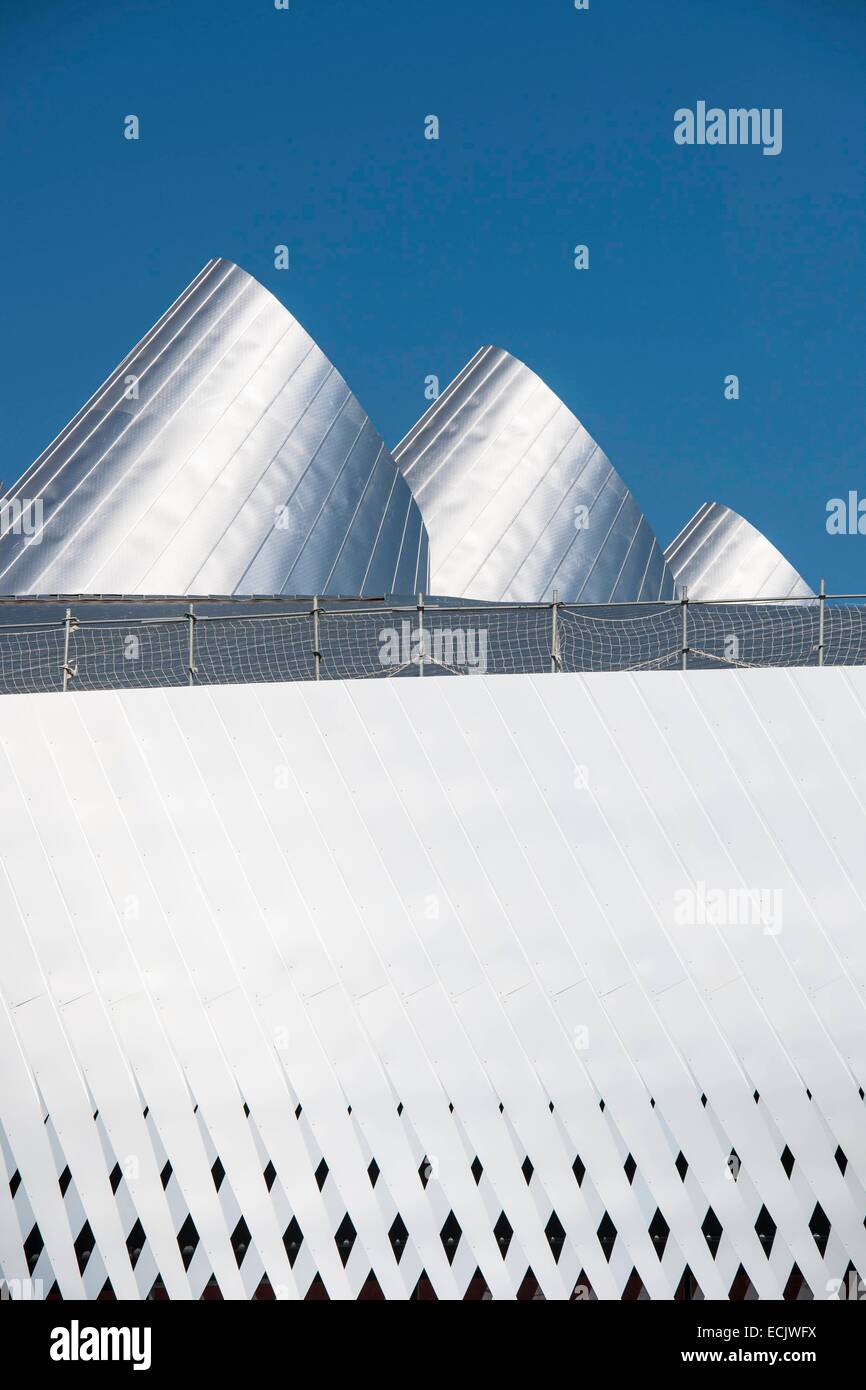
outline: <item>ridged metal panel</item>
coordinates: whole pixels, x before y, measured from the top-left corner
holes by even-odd
[[[420,507],[430,540],[431,592],[480,600],[548,601],[556,589],[562,602],[672,598],[675,586],[651,527],[614,467],[578,420],[534,372],[502,349],[488,346],[478,352],[394,450],[394,456]]]
[[[9,498],[43,502],[44,525],[33,537],[8,530],[0,541],[0,591],[7,593],[96,592],[155,593],[410,593],[427,587],[426,539],[420,514],[387,448],[338,372],[284,306],[243,270],[223,259],[210,262],[70,423],[9,491]]]
[[[679,587],[687,586],[690,599],[703,600],[815,597],[813,591],[769,540],[745,519],[724,505],[715,502],[703,504],[665,551],[665,558]]]
[[[88,1221],[94,1250],[82,1277],[89,1298],[109,1279],[117,1292],[145,1297],[158,1272],[173,1297],[199,1297],[212,1274],[225,1297],[249,1298],[265,1275],[280,1297],[303,1298],[317,1274],[332,1298],[353,1298],[374,1279],[387,1298],[409,1298],[423,1270],[439,1298],[461,1298],[478,1268],[494,1298],[515,1298],[530,1269],[543,1297],[563,1300],[589,1285],[598,1297],[674,1297],[688,1265],[705,1298],[727,1298],[741,1267],[759,1297],[781,1298],[796,1265],[815,1297],[827,1298],[850,1264],[866,1270],[866,901],[859,874],[866,826],[866,671],[855,669],[536,676],[7,697],[0,751],[0,1044],[0,1158],[14,1195],[0,1204],[0,1274],[20,1278],[29,1235],[34,1277],[72,1297],[82,1293],[73,1242]],[[701,885],[781,893],[774,922],[682,921],[677,897]],[[818,1203],[830,1228],[825,1248],[810,1228]],[[722,1233],[713,1249],[703,1232],[711,1209]],[[142,1249],[130,1273],[122,1238]]]

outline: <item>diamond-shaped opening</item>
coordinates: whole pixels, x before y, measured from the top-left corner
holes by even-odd
[[[377,1279],[372,1269],[371,1269],[358,1295],[358,1301],[385,1301],[385,1296]]]
[[[452,1209],[449,1214],[440,1232],[440,1236],[449,1265],[453,1263],[462,1234],[462,1230]]]
[[[738,1302],[747,1300],[751,1301],[757,1298],[757,1293],[743,1265],[741,1263],[733,1281],[728,1296],[730,1301]]]
[[[410,1297],[410,1301],[439,1301],[431,1282],[425,1271],[427,1270],[423,1270]]]
[[[188,1214],[177,1234],[177,1239],[185,1270],[189,1269],[191,1263],[200,1238],[191,1214]]]
[[[304,1297],[304,1301],[330,1301],[330,1297],[321,1276],[317,1273],[314,1277]]]
[[[213,1274],[209,1279],[200,1297],[200,1301],[223,1301],[223,1296],[219,1285]]]
[[[293,1267],[301,1248],[304,1239],[303,1233],[294,1214],[283,1235],[283,1242],[290,1265]]]
[[[276,1301],[276,1297],[273,1288],[267,1275],[265,1274],[260,1281],[252,1295],[253,1301]]]
[[[375,1188],[380,1172],[379,1167],[375,1159],[372,1159],[368,1167],[368,1176],[372,1187]]]
[[[676,1167],[682,1181],[684,1182],[688,1171],[688,1162],[681,1150],[676,1157]]]
[[[126,1243],[132,1268],[134,1269],[139,1258],[146,1239],[143,1227],[139,1219],[136,1220],[127,1237]]]
[[[349,1259],[356,1237],[356,1231],[348,1213],[346,1212],[335,1235],[335,1239],[340,1257],[344,1267]]]
[[[431,1177],[434,1176],[434,1167],[426,1154],[419,1165],[418,1173],[422,1186],[425,1190]]]
[[[547,1301],[531,1268],[529,1266],[516,1294],[517,1301]]]
[[[483,1167],[477,1156],[472,1160],[471,1171],[477,1186],[480,1182],[480,1180],[483,1173]]]
[[[703,1294],[697,1281],[687,1264],[674,1296],[675,1301],[688,1301],[699,1300],[703,1298]]]
[[[636,1163],[632,1155],[629,1153],[624,1165],[624,1171],[630,1185],[632,1184],[636,1169]]]
[[[115,1292],[110,1280],[107,1277],[97,1297],[97,1301],[117,1301]]]
[[[837,1146],[835,1154],[835,1159],[842,1175],[844,1176],[847,1168],[847,1158],[840,1146]]]
[[[329,1172],[328,1166],[324,1158],[323,1158],[317,1168],[315,1174],[315,1178],[320,1192],[323,1188]]]
[[[494,1227],[494,1234],[501,1254],[504,1260],[507,1255],[513,1233],[513,1229],[503,1209]]]
[[[522,1173],[528,1186],[530,1182],[534,1171],[534,1168],[528,1156],[526,1156],[522,1165]]]
[[[487,1301],[493,1298],[480,1267],[477,1267],[464,1294],[464,1301]]]
[[[12,1175],[9,1186],[11,1195],[14,1198],[21,1181],[20,1173],[17,1169]]]
[[[636,1268],[633,1267],[622,1294],[622,1301],[638,1301],[646,1299],[648,1295],[642,1280]]]
[[[809,1300],[813,1298],[811,1289],[796,1262],[793,1266],[783,1293],[783,1300],[790,1301]]]
[[[660,1209],[657,1208],[648,1229],[654,1250],[661,1262],[663,1258],[665,1248],[669,1234],[669,1226]]]
[[[408,1231],[398,1211],[388,1233],[393,1252],[397,1263],[399,1263],[405,1250],[408,1239]]]
[[[163,1188],[166,1189],[172,1175],[172,1167],[171,1162],[167,1161],[160,1175]]]
[[[269,1161],[263,1173],[264,1178],[268,1192],[270,1192],[276,1179],[276,1171],[273,1162]]]
[[[704,1218],[701,1228],[711,1254],[715,1260],[723,1232],[722,1225],[711,1207],[709,1207]]]
[[[765,1205],[762,1206],[755,1223],[755,1229],[765,1255],[769,1258],[771,1253],[777,1227]]]
[[[24,1250],[29,1270],[32,1272],[37,1263],[44,1247],[44,1243],[38,1225],[34,1224],[24,1244]]]
[[[732,1148],[727,1161],[727,1165],[730,1177],[735,1183],[738,1179],[740,1168],[740,1161],[736,1150]]]
[[[240,1268],[251,1240],[250,1233],[245,1218],[241,1216],[231,1236],[231,1241],[237,1264]]]
[[[610,1261],[617,1236],[617,1231],[609,1214],[605,1211],[596,1233],[607,1261]]]
[[[90,1223],[86,1220],[74,1243],[74,1247],[80,1273],[84,1273],[92,1252],[94,1243]]]
[[[147,1296],[147,1301],[169,1301],[167,1292],[161,1275],[158,1274]]]
[[[830,1223],[820,1204],[817,1203],[810,1219],[809,1227],[820,1253],[824,1257],[830,1233]]]
[[[569,1301],[598,1301],[586,1271],[582,1268],[570,1296]]]
[[[554,1260],[558,1263],[564,1247],[565,1239],[565,1230],[555,1210],[552,1212],[545,1228],[545,1232]]]
[[[71,1172],[67,1164],[58,1180],[61,1194],[61,1196],[65,1196],[71,1181]]]
[[[794,1155],[786,1144],[781,1157],[781,1162],[787,1177],[790,1179],[795,1162]]]
[[[581,1186],[585,1173],[585,1167],[579,1155],[576,1157],[572,1166],[578,1185]]]

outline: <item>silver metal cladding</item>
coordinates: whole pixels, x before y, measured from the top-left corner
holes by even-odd
[[[232,263],[218,258],[207,265],[54,441],[12,487],[8,498],[41,498],[41,526],[11,529],[0,538],[0,593],[93,592],[158,593],[410,593],[427,586],[427,542],[420,513],[389,451],[342,377],[288,310],[256,280]]]
[[[562,602],[601,602],[674,597],[674,584],[651,526],[609,460],[574,415],[533,371],[501,348],[482,347],[393,451],[419,505],[430,537],[431,592],[488,601],[532,602],[549,600],[556,590]]]
[[[687,586],[690,600],[712,599],[719,600],[774,598],[812,598],[814,592],[785,558],[766,537],[740,515],[720,503],[712,502],[703,504],[665,551],[665,558],[679,587]]]

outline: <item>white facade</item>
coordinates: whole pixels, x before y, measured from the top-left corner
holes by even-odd
[[[108,1279],[119,1298],[145,1297],[159,1274],[171,1298],[199,1298],[213,1274],[225,1298],[250,1298],[266,1276],[280,1297],[303,1298],[318,1274],[330,1298],[355,1298],[372,1272],[386,1298],[409,1298],[423,1270],[438,1298],[461,1298],[479,1270],[493,1298],[515,1298],[530,1269],[543,1297],[675,1295],[688,1267],[704,1298],[726,1299],[743,1268],[753,1294],[780,1299],[796,1266],[815,1298],[826,1298],[851,1264],[866,1274],[866,906],[861,873],[866,824],[866,670],[823,670],[496,677],[6,697],[0,734],[0,1274],[95,1298]]]

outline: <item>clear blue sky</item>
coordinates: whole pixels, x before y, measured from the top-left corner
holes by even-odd
[[[704,499],[727,501],[769,535],[811,582],[866,592],[866,537],[828,537],[825,502],[854,488],[866,497],[865,386],[866,2],[857,0],[592,0],[584,13],[569,0],[292,0],[288,13],[254,0],[1,0],[2,296],[4,311],[0,476],[8,485],[43,448],[210,256],[236,260],[277,294],[333,359],[392,445],[424,410],[424,378],[437,373],[443,386],[483,342],[506,346],[539,372],[584,422],[636,493],[664,544]],[[782,107],[784,146],[776,159],[755,148],[675,146],[673,112],[700,99],[718,106]],[[574,244],[590,245],[590,270],[573,269]],[[141,140],[123,139],[123,116],[140,116]],[[290,246],[291,270],[273,269],[276,243]],[[727,373],[740,376],[741,400],[723,399]],[[441,119],[440,141],[422,138],[427,114]]]

